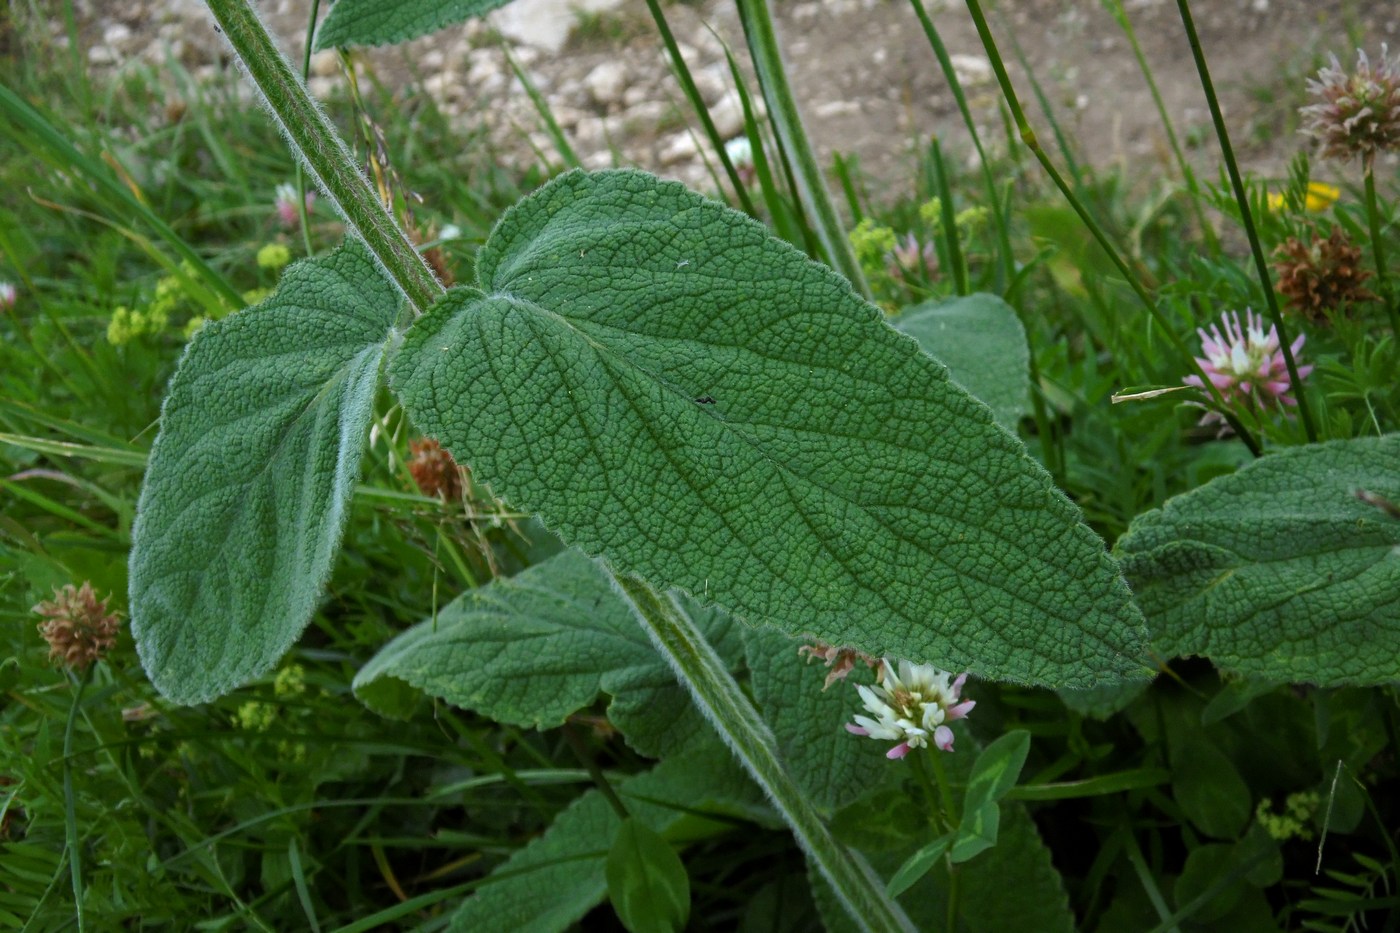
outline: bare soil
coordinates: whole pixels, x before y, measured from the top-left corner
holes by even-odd
[[[904,0],[772,0],[791,78],[810,133],[827,159],[833,151],[856,156],[877,185],[908,185],[917,148],[936,135],[961,157],[972,153],[962,119],[915,16]],[[1125,33],[1100,0],[988,0],[992,30],[1039,140],[1060,160],[1046,106],[1081,160],[1100,167],[1118,166],[1131,178],[1165,178],[1175,173],[1162,120]],[[642,0],[624,0],[611,12],[582,15],[570,10],[570,0],[534,0],[537,17],[569,17],[578,28],[566,48],[556,52],[516,39],[513,52],[549,101],[573,146],[591,168],[622,161],[703,185],[706,173],[686,126],[695,123],[671,76]],[[1350,63],[1358,46],[1375,56],[1386,41],[1400,45],[1400,0],[1195,0],[1196,25],[1237,151],[1249,169],[1278,177],[1293,154],[1310,143],[1296,133],[1296,108],[1306,100],[1305,81],[1331,53]],[[490,27],[474,22],[399,47],[366,51],[361,60],[387,85],[430,95],[459,121],[491,124],[498,142],[532,159],[522,128],[537,147],[552,149],[535,112],[512,77]],[[226,52],[195,0],[111,5],[81,0],[89,58],[95,68],[119,69],[135,57],[174,56],[207,80],[235,80]],[[1173,0],[1126,0],[1127,12],[1170,119],[1189,156],[1211,180],[1220,155],[1177,5]],[[709,101],[730,135],[738,132],[730,76],[711,28],[742,57],[743,45],[733,4],[726,0],[667,5],[666,12]],[[985,51],[961,0],[929,4],[938,30],[962,73],[981,136],[994,152],[1018,144],[1009,135]],[[310,0],[267,0],[260,6],[288,52],[300,60]],[[329,52],[316,61],[313,91],[331,95],[343,78]]]

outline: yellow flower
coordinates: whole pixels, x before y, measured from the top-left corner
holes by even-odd
[[[291,261],[291,252],[285,245],[273,243],[261,248],[257,255],[257,263],[259,267],[274,270],[281,269]]]
[[[1303,206],[1306,211],[1313,212],[1320,212],[1325,210],[1338,200],[1341,193],[1340,189],[1335,186],[1322,182],[1310,181],[1307,187]],[[1272,192],[1267,195],[1267,205],[1270,211],[1276,212],[1286,209],[1287,203],[1285,195],[1280,192]]]

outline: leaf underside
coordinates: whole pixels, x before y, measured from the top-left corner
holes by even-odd
[[[1307,681],[1322,685],[1379,684],[1400,679],[1400,521],[1360,495],[1400,503],[1400,435],[1387,435],[1285,449],[1174,499],[1135,520],[1117,546],[1154,636],[1154,646],[1165,655],[1204,655],[1227,670],[1277,681]]]
[[[538,513],[567,541],[623,570],[721,606],[748,621],[997,678],[1079,686],[1140,675],[1141,620],[1111,559],[1044,471],[912,340],[894,331],[839,278],[736,211],[639,171],[564,174],[507,212],[478,256],[478,288],[455,289],[414,325],[391,365],[391,381],[413,419],[515,506]]]
[[[337,0],[317,32],[315,46],[319,50],[338,47],[373,46],[403,42],[488,13],[506,4],[509,0]]]
[[[206,326],[192,340],[171,382],[138,504],[130,561],[131,628],[147,675],[164,695],[178,703],[202,703],[269,669],[294,642],[311,618],[336,552],[359,465],[382,360],[399,301],[361,246],[350,243],[325,257],[289,267],[277,292],[262,304]]]
[[[946,365],[952,377],[970,393],[991,408],[998,423],[1014,431],[1017,422],[1029,412],[1029,351],[1024,329],[1014,309],[998,296],[980,293],[939,301],[929,301],[906,310],[892,322],[896,328],[916,339],[924,351]]]

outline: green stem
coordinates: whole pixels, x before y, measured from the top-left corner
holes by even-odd
[[[314,251],[310,236],[308,212],[306,206],[306,195],[305,174],[302,164],[299,160],[295,165],[295,182],[298,216],[304,247],[308,256],[312,255]],[[301,73],[303,83],[309,77],[313,48],[313,42],[319,11],[320,0],[313,0],[308,19]]]
[[[1129,41],[1132,51],[1152,97],[1169,144],[1190,197],[1190,203],[1208,248],[1213,253],[1219,249],[1218,237],[1205,216],[1199,184],[1194,171],[1185,157],[1168,111],[1125,8],[1122,0],[1103,0]]]
[[[362,240],[387,277],[419,314],[428,308],[445,292],[442,286],[361,173],[346,144],[277,48],[247,0],[207,0],[207,5],[234,52],[238,55],[284,137],[352,232]]]
[[[780,812],[813,865],[830,884],[853,920],[863,928],[875,930],[912,930],[901,908],[885,894],[883,885],[860,859],[836,841],[805,794],[782,766],[774,735],[692,620],[673,599],[634,577],[617,573],[614,578],[619,592],[631,605],[639,621],[697,705]]]
[[[566,722],[561,730],[566,742],[587,771],[597,788],[621,820],[627,820],[630,816],[628,809],[619,797],[597,762],[587,744],[574,725]]]
[[[672,71],[681,85],[682,90],[700,120],[704,131],[723,167],[743,210],[751,216],[758,217],[755,206],[731,158],[685,61],[658,0],[646,0],[648,8],[666,49],[672,66]]]
[[[80,851],[80,843],[76,814],[76,802],[73,784],[72,747],[74,729],[82,698],[91,670],[90,666],[80,677],[74,678],[76,685],[65,728],[63,743],[63,765],[62,774],[65,809],[65,832],[77,924],[80,933],[86,928],[86,920]]]
[[[960,823],[959,815],[956,810],[951,787],[943,761],[941,751],[931,745],[927,747],[927,756],[932,765],[938,790],[942,799],[949,832],[956,832]],[[948,903],[946,917],[946,926],[949,933],[956,931],[960,892],[959,885],[960,874],[958,868],[948,857],[944,860],[948,873]]]
[[[780,144],[791,161],[800,201],[813,223],[819,241],[833,267],[848,279],[859,295],[870,301],[872,294],[839,218],[804,127],[787,79],[771,16],[765,0],[738,0],[738,11],[743,24],[755,70]]]
[[[1317,442],[1317,431],[1292,351],[1261,243],[1254,222],[1247,195],[1191,14],[1188,0],[1177,0],[1177,5],[1211,114],[1215,130],[1243,223],[1271,317],[1278,334],[1280,347],[1295,393],[1299,414],[1309,442]]]
[[[1368,163],[1365,168],[1364,177],[1364,185],[1369,231],[1376,270],[1377,284],[1382,302],[1389,316],[1393,334],[1400,340],[1400,313],[1397,309],[1396,297],[1391,291],[1380,227],[1379,209],[1372,166]]]
[[[1238,437],[1256,457],[1262,452],[1259,444],[1229,408],[1221,394],[1166,320],[1141,281],[1131,270],[1095,219],[1090,214],[1046,154],[1029,124],[1002,61],[979,0],[967,0],[968,9],[991,63],[1005,101],[1020,137],[1110,260],[1142,303],[1173,349],[1198,378]]]
[[[969,273],[964,254],[961,247],[952,198],[951,182],[948,177],[939,142],[936,138],[931,142],[930,151],[940,198],[940,217],[950,265],[952,269],[957,294],[963,296],[970,295]]]
[[[956,829],[957,825],[954,815],[949,808],[950,801],[945,797],[940,799],[938,784],[930,775],[922,754],[910,754],[909,759],[929,809],[929,822],[935,834],[940,834]]]

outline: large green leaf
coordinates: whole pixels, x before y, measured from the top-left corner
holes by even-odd
[[[1165,655],[1205,655],[1225,669],[1262,678],[1332,685],[1390,683],[1400,676],[1400,521],[1373,502],[1400,502],[1400,434],[1287,449],[1261,459],[1230,476],[1219,478],[1136,519],[1117,545],[1153,633],[1155,647]]]
[[[506,4],[510,0],[337,0],[317,32],[315,44],[317,49],[399,43],[487,13]]]
[[[404,712],[404,684],[501,722],[537,728],[559,727],[569,715],[592,704],[601,690],[614,697],[609,716],[638,751],[655,757],[670,753],[709,730],[597,562],[571,549],[516,575],[465,593],[428,620],[397,636],[361,669],[353,684],[357,695],[371,707],[390,714]],[[694,618],[725,657],[735,657],[740,648],[730,620],[719,613],[701,610]]]
[[[998,296],[980,293],[938,301],[930,301],[908,309],[892,322],[897,328],[915,338],[924,350],[947,366],[953,379],[992,409],[998,423],[1013,431],[1018,421],[1029,412],[1029,352],[1024,329],[1014,309]]]
[[[1044,472],[915,342],[890,328],[842,279],[725,206],[642,172],[564,174],[507,212],[478,256],[478,288],[457,288],[415,324],[391,366],[392,381],[414,420],[516,507],[538,512],[565,540],[661,586],[678,587],[754,622],[986,676],[1037,683],[1082,685],[1141,674],[1142,622],[1112,559]]]
[[[621,821],[598,790],[589,790],[555,818],[550,828],[493,871],[476,894],[466,899],[453,916],[449,929],[474,933],[550,933],[567,928],[606,896],[606,858]],[[728,830],[731,826],[696,814],[708,813],[773,825],[758,788],[750,782],[728,750],[717,744],[666,760],[651,771],[615,785],[631,816],[672,841],[706,838]]]
[[[138,504],[130,561],[130,606],[133,634],[147,673],[161,693],[181,704],[206,701],[269,669],[294,642],[311,618],[336,552],[359,465],[382,360],[400,301],[361,247],[352,243],[323,258],[289,267],[277,292],[263,304],[204,327],[190,344],[171,383]]]

